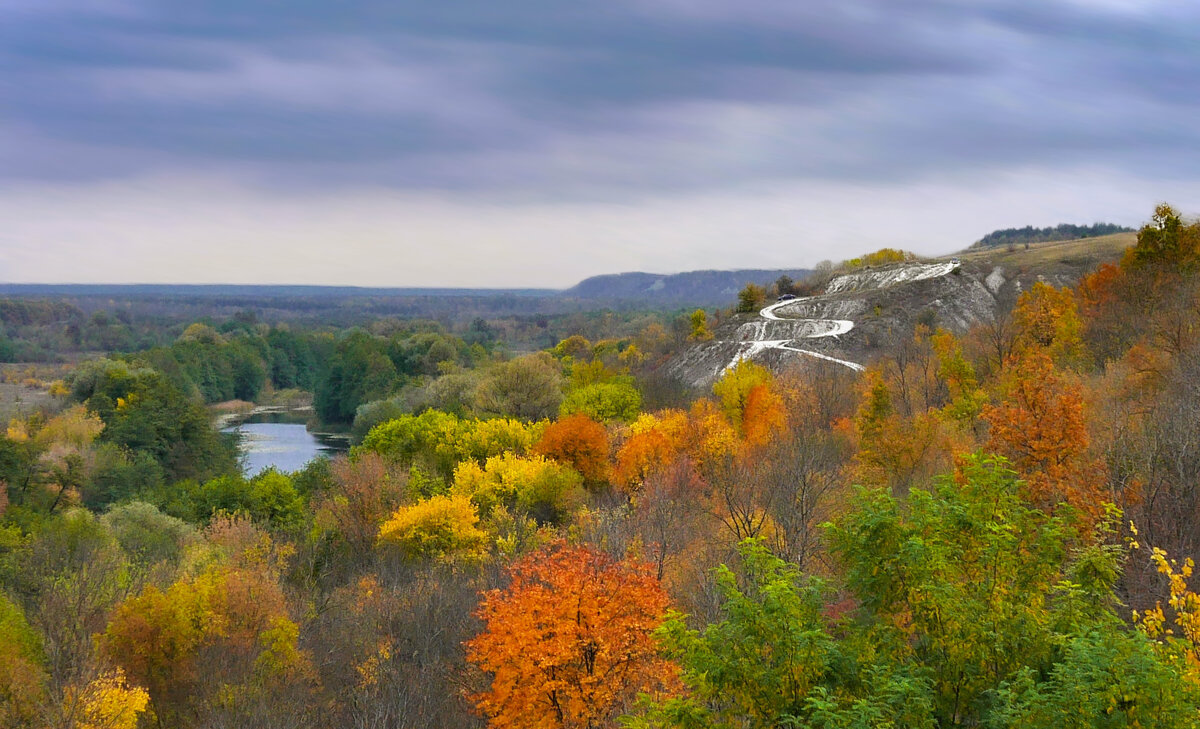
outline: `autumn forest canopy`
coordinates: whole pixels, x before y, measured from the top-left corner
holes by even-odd
[[[766,361],[738,357],[704,388],[670,377],[668,362],[724,337],[779,297],[811,296],[835,274],[916,265],[915,255],[889,248],[795,279],[750,283],[720,309],[465,312],[434,318],[365,312],[359,320],[277,315],[239,304],[194,316],[139,306],[92,308],[47,296],[0,300],[0,358],[8,401],[0,447],[0,727],[66,729],[344,727],[491,727],[495,729],[991,727],[1200,727],[1200,714],[1200,440],[1200,225],[1161,205],[1122,255],[1065,282],[1028,264],[1019,292],[969,327],[929,310],[895,318],[860,372],[826,360]],[[216,416],[257,406],[301,407],[314,425],[346,434],[351,450],[292,472],[243,473],[237,444],[216,426]],[[981,246],[1115,233],[1104,226],[997,231]]]

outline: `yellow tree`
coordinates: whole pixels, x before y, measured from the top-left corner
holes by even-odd
[[[697,309],[689,317],[691,331],[688,338],[694,341],[706,341],[711,340],[713,336],[708,327],[707,314],[703,309]]]
[[[124,672],[120,668],[100,674],[81,689],[70,687],[66,690],[64,698],[64,714],[71,722],[72,729],[135,729],[139,717],[147,707],[150,697],[144,688],[128,685]]]
[[[204,692],[220,690],[232,698],[239,690],[266,689],[304,678],[309,668],[307,658],[297,649],[298,627],[289,619],[270,540],[243,521],[228,520],[218,534],[210,530],[209,542],[220,550],[224,544],[241,548],[230,564],[214,564],[198,576],[181,578],[164,591],[152,584],[117,607],[99,641],[102,653],[134,681],[146,688],[158,720],[174,725],[193,705],[216,699]],[[213,669],[223,672],[221,685],[207,680]]]
[[[723,409],[730,421],[740,431],[742,427],[742,420],[752,391],[760,385],[770,385],[775,380],[767,369],[747,359],[740,359],[734,367],[724,373],[720,379],[713,385],[713,391],[721,403]]]
[[[1187,674],[1192,681],[1200,683],[1200,596],[1188,586],[1187,582],[1193,575],[1194,561],[1187,557],[1182,565],[1170,558],[1164,550],[1154,547],[1150,558],[1158,573],[1167,578],[1169,595],[1168,600],[1176,630],[1171,628],[1160,602],[1142,613],[1134,612],[1133,617],[1146,634],[1182,654]],[[1138,542],[1132,541],[1132,547],[1139,548]]]
[[[613,472],[614,483],[629,492],[637,491],[648,477],[665,469],[684,451],[688,444],[691,423],[687,413],[679,410],[665,410],[653,415],[644,413],[629,427],[629,435],[617,450]]]
[[[1018,350],[1044,350],[1058,366],[1071,366],[1079,364],[1084,355],[1082,336],[1082,323],[1079,317],[1074,292],[1067,288],[1059,289],[1039,281],[1019,297],[1013,316],[1016,333],[1016,345]]]
[[[570,466],[539,456],[524,457],[507,453],[489,458],[482,467],[471,461],[464,462],[456,469],[452,494],[466,496],[476,505],[483,516],[490,517],[497,507],[520,510],[543,523],[563,523],[583,500],[582,476]]]
[[[738,436],[718,405],[710,399],[704,398],[694,401],[688,415],[689,428],[686,443],[686,447],[691,458],[702,472],[708,472],[735,455],[740,445]]]
[[[863,385],[863,398],[854,420],[854,431],[859,445],[853,463],[854,476],[865,483],[885,486],[899,494],[907,493],[911,486],[920,476],[933,473],[948,459],[951,450],[947,444],[940,419],[932,412],[921,412],[906,420],[895,411],[891,392],[881,373],[873,369],[867,371]]]
[[[961,343],[952,333],[940,329],[931,336],[931,342],[938,361],[938,377],[947,386],[949,401],[941,410],[944,415],[967,429],[973,428],[987,400],[987,393],[980,387],[974,368],[964,355]]]
[[[459,560],[476,561],[483,558],[487,542],[487,533],[478,528],[478,514],[475,506],[466,495],[435,496],[411,505],[400,507],[379,529],[378,542],[381,547],[397,549],[408,560],[417,561],[431,559],[451,562]]]

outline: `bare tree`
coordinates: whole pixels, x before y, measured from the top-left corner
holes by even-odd
[[[637,498],[633,514],[634,532],[641,538],[648,559],[655,565],[658,578],[663,580],[668,565],[684,553],[687,547],[696,540],[697,524],[704,513],[703,504],[706,486],[690,460],[681,458],[664,471],[648,478]]]

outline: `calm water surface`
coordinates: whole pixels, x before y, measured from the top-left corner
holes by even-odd
[[[238,434],[244,474],[249,477],[272,467],[284,472],[292,472],[302,469],[312,460],[320,456],[332,456],[348,450],[349,442],[345,436],[335,434],[313,433],[308,431],[301,416],[285,413],[261,413],[250,416],[239,424],[228,427],[223,431]]]

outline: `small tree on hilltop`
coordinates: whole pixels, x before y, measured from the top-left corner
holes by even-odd
[[[795,283],[788,275],[782,275],[776,280],[775,285],[779,295],[791,294],[795,294]]]
[[[752,313],[757,311],[764,305],[766,298],[766,293],[763,287],[749,282],[739,293],[737,311],[741,313]]]
[[[694,341],[706,341],[712,339],[713,335],[708,328],[707,313],[702,309],[696,309],[690,316],[690,321],[691,331],[688,338]]]

